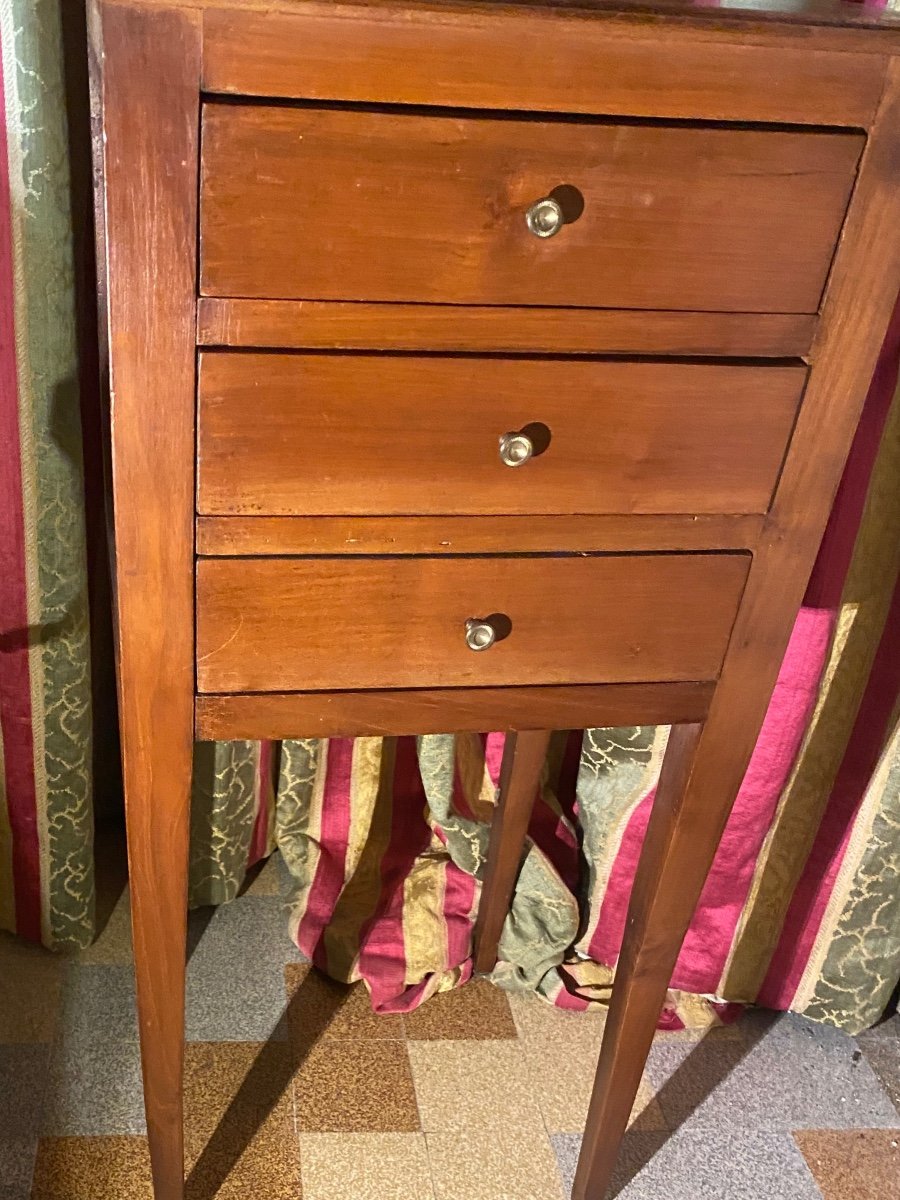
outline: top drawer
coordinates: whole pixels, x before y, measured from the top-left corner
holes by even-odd
[[[204,106],[201,205],[201,291],[207,295],[261,298],[554,305],[758,312],[816,312],[864,143],[862,134],[743,129],[731,127],[478,117],[209,103]],[[537,236],[525,221],[530,207],[546,196],[559,202],[564,223],[553,236]]]

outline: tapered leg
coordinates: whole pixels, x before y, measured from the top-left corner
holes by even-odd
[[[548,730],[507,733],[502,763],[498,802],[492,825],[486,874],[484,879],[475,931],[475,970],[481,972],[491,971],[497,960],[498,945],[521,863],[528,826],[536,797],[551,735]]]
[[[688,784],[702,725],[673,726],[659,780],[654,805],[630,899],[624,942],[618,964],[597,1074],[572,1195],[574,1200],[601,1200],[605,1196],[642,1075],[677,954],[719,838],[711,828],[707,834],[683,807],[690,795]]]
[[[190,726],[170,743],[158,737],[139,754],[132,755],[127,734],[123,751],[134,951],[145,1104],[151,1162],[156,1200],[183,1200],[183,1065],[189,806],[191,773]],[[132,710],[142,702],[140,690],[130,706]],[[123,691],[132,683],[123,671]],[[143,691],[144,702],[149,705],[153,700]],[[166,804],[153,802],[164,794]],[[142,681],[133,679],[135,691]]]
[[[117,619],[117,661],[136,968],[146,1111],[155,1200],[183,1200],[182,1085],[187,868],[194,695],[194,618],[195,318],[200,79],[200,32],[197,13],[186,9],[94,3],[89,10],[96,170],[103,180],[103,203],[98,206],[98,264],[106,282],[101,310],[102,354],[108,372]]]

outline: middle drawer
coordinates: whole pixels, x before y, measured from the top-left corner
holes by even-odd
[[[198,510],[205,515],[764,513],[768,508],[788,444],[806,377],[805,366],[416,355],[233,353],[211,351],[200,356],[198,430]]]

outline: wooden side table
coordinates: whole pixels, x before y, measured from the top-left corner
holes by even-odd
[[[108,360],[120,695],[139,1006],[149,1138],[156,1200],[183,1198],[182,1077],[188,805],[193,740],[510,730],[478,922],[476,966],[492,967],[550,729],[614,724],[675,723],[633,892],[574,1197],[602,1200],[679,948],[757,736],[842,469],[900,278],[900,25],[891,15],[827,1],[771,13],[665,4],[362,0],[97,0],[92,15],[99,246]]]

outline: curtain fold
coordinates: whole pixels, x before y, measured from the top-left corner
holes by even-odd
[[[0,151],[5,186],[0,187],[0,683],[2,790],[0,808],[0,923],[55,948],[82,946],[91,941],[93,922],[90,677],[83,499],[84,491],[78,398],[70,199],[59,5],[48,0],[4,0],[0,12],[5,120]]]
[[[762,736],[676,968],[665,1024],[729,1019],[731,1002],[758,1001],[857,1031],[877,1019],[900,978],[900,592],[900,400],[897,393],[900,309],[881,358],[805,603],[792,637]],[[0,388],[0,926],[57,949],[85,945],[93,934],[93,809],[108,811],[110,771],[92,797],[91,740],[116,752],[108,704],[92,705],[83,461],[91,464],[87,495],[97,488],[96,414],[85,406],[85,445],[80,434],[72,218],[86,206],[84,194],[72,201],[65,104],[60,0],[0,0],[5,127],[0,162]],[[199,745],[196,757],[192,815],[191,903],[224,903],[235,897],[249,868],[277,846],[295,883],[288,928],[305,953],[336,978],[364,978],[380,1011],[406,1010],[471,975],[471,939],[502,751],[501,734]],[[606,999],[618,955],[628,892],[668,731],[646,727],[560,732],[553,740],[495,977],[504,987],[536,989],[556,1004],[577,1008]],[[108,648],[98,639],[95,681],[108,679]]]

